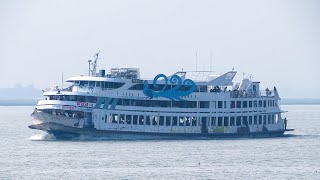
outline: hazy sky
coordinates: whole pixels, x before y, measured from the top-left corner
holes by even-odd
[[[277,86],[282,97],[311,98],[320,98],[320,0],[270,0],[266,1],[250,0],[243,1],[235,0],[216,1],[212,0],[123,0],[105,1],[89,0],[85,1],[77,0],[28,1],[0,0],[0,74],[1,80],[0,87],[11,87],[18,83],[26,85],[31,84],[41,89],[61,82],[61,71],[67,77],[72,75],[87,74],[87,60],[92,58],[94,53],[101,49],[100,68],[108,69],[112,67],[140,67],[142,77],[152,77],[159,73],[171,74],[178,70],[195,70],[195,52],[198,52],[198,70],[210,70],[210,51],[213,55],[213,69],[221,73],[235,68],[238,72],[238,77],[242,78],[242,73],[253,74],[254,80],[261,81],[263,85]]]

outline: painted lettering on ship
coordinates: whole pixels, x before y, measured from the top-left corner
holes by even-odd
[[[95,105],[93,103],[83,102],[77,102],[77,106],[85,107],[89,107],[91,108]]]

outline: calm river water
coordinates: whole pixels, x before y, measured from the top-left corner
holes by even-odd
[[[253,139],[210,140],[132,141],[83,140],[60,141],[40,131],[31,130],[26,127],[32,123],[29,115],[34,107],[0,107],[0,179],[320,179],[320,105],[288,105],[281,108],[290,112],[285,114],[288,120],[289,128],[296,128],[292,135],[279,138]]]

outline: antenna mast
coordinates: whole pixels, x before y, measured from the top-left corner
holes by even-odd
[[[99,52],[94,55],[94,59],[95,58],[91,64],[92,64],[91,76],[96,76],[96,72],[97,64],[99,57],[100,49]],[[90,60],[89,59],[90,62],[89,63],[92,61]],[[89,66],[90,67],[90,63]],[[89,69],[90,72],[90,68]]]

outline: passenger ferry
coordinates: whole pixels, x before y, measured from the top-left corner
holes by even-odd
[[[81,135],[99,137],[105,137],[111,139],[196,139],[250,137],[273,137],[282,136],[285,131],[290,131],[294,129],[287,129],[287,120],[282,118],[282,111],[279,105],[280,98],[276,88],[260,90],[260,82],[252,80],[252,76],[247,78],[244,77],[240,83],[232,83],[237,72],[233,70],[219,75],[209,71],[179,71],[169,76],[162,74],[157,75],[154,79],[141,79],[139,69],[135,68],[112,68],[108,74],[103,69],[96,73],[97,62],[99,53],[96,53],[94,62],[89,61],[89,75],[71,77],[66,81],[72,84],[66,88],[56,86],[45,90],[43,94],[45,100],[40,100],[31,116],[34,123],[28,128],[42,130],[59,138],[70,138]]]

